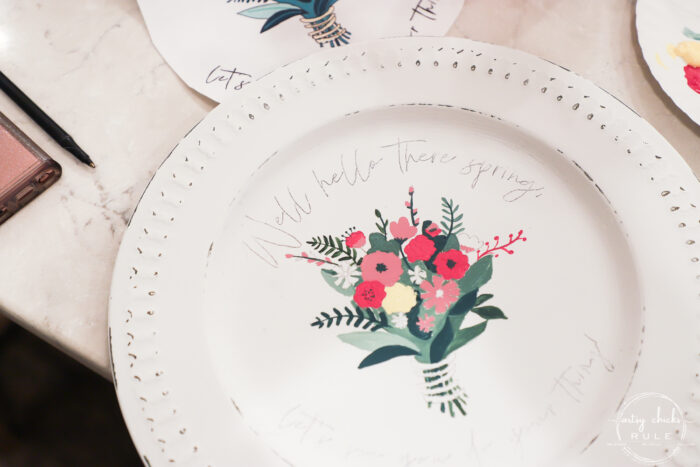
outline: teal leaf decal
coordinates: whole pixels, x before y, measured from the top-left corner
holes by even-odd
[[[683,34],[687,37],[691,39],[698,40],[700,40],[700,33],[696,33],[690,29],[686,27],[683,30]]]
[[[378,209],[375,209],[375,215],[379,221],[375,224],[380,234],[386,239],[387,237],[387,226],[390,225],[388,221],[384,219],[381,213]]]
[[[446,356],[465,345],[469,342],[483,333],[487,326],[488,321],[485,321],[477,325],[459,330],[450,344],[447,348],[445,355]]]
[[[337,336],[344,342],[354,346],[363,350],[373,351],[383,347],[394,345],[400,345],[419,352],[419,348],[409,340],[397,334],[391,334],[384,332],[353,332],[339,335]]]
[[[436,363],[440,361],[445,357],[447,349],[454,337],[454,331],[451,320],[447,319],[442,329],[435,338],[430,348],[430,363]]]
[[[369,329],[373,332],[385,327],[389,325],[386,313],[382,312],[375,312],[369,309],[344,307],[344,311],[334,308],[331,313],[325,312],[321,312],[311,324],[312,327],[318,327],[319,329],[332,327],[333,325],[338,326],[344,324],[348,326],[352,325],[356,328]]]
[[[459,288],[464,293],[470,292],[476,290],[486,284],[491,279],[493,270],[492,259],[492,255],[486,255],[469,268],[463,278],[458,281]]]
[[[270,29],[287,20],[295,16],[300,15],[304,12],[298,9],[287,10],[279,11],[275,13],[269,18],[267,20],[261,29],[261,33],[263,33]]]
[[[383,234],[375,232],[369,235],[370,248],[367,253],[372,253],[378,251],[395,254],[398,256],[400,252],[400,247],[398,243],[394,240],[388,240]]]
[[[320,254],[330,256],[330,257],[339,261],[351,261],[353,264],[360,265],[362,261],[362,257],[358,259],[357,249],[348,247],[340,237],[334,237],[330,235],[324,235],[322,236],[313,237],[310,241],[305,242]]]
[[[464,231],[462,220],[463,218],[463,214],[458,214],[459,205],[455,205],[453,200],[442,197],[442,212],[443,214],[441,223],[440,223],[445,232],[448,237],[452,234],[456,235]]]
[[[476,307],[471,310],[481,317],[488,320],[493,319],[508,319],[506,315],[504,314],[502,310],[494,306],[486,306],[482,307]]]
[[[454,234],[448,236],[444,248],[445,251],[454,250],[459,250],[460,248],[459,240],[457,238]]]
[[[295,6],[286,4],[280,4],[277,3],[273,4],[269,4],[257,6],[241,11],[237,14],[247,17],[257,19],[268,19],[276,13],[281,11],[298,9]]]
[[[478,306],[494,297],[493,296],[492,294],[483,294],[478,296],[474,305],[474,306]]]
[[[477,299],[477,295],[478,289],[464,295],[451,307],[449,311],[449,315],[453,316],[458,315],[464,315],[470,310],[474,307]]]
[[[382,347],[374,351],[361,361],[358,367],[359,369],[378,364],[397,357],[403,356],[418,355],[417,351],[410,348],[399,345],[391,345],[389,346]]]

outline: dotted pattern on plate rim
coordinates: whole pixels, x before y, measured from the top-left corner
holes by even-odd
[[[616,142],[624,143],[621,152],[633,164],[644,170],[654,188],[663,200],[678,230],[682,232],[689,264],[693,265],[700,309],[700,213],[687,194],[685,187],[678,185],[664,163],[662,154],[657,152],[621,122],[609,122],[607,109],[573,87],[535,70],[529,70],[517,63],[508,63],[473,50],[428,46],[415,49],[380,49],[378,54],[355,49],[352,53],[327,61],[318,70],[310,68],[302,70],[295,64],[287,68],[299,72],[275,84],[263,80],[265,87],[255,84],[255,89],[265,94],[253,99],[249,93],[242,95],[240,111],[228,114],[208,130],[214,139],[181,142],[160,170],[171,170],[167,181],[162,181],[157,173],[149,190],[159,192],[160,196],[155,208],[146,217],[139,205],[134,217],[140,224],[131,226],[129,230],[140,230],[141,238],[136,249],[139,261],[132,266],[129,277],[131,286],[130,305],[122,314],[127,330],[127,359],[130,370],[129,376],[137,385],[143,419],[166,462],[171,463],[192,461],[199,452],[198,443],[178,416],[177,408],[171,401],[165,371],[159,367],[157,337],[159,311],[155,305],[158,288],[159,264],[170,226],[178,222],[177,217],[188,191],[196,188],[209,163],[237,133],[256,123],[256,116],[274,109],[274,105],[283,105],[288,94],[299,94],[320,85],[332,85],[333,81],[352,76],[356,73],[380,72],[388,67],[429,70],[444,67],[463,74],[480,73],[503,81],[509,85],[523,86],[551,101],[553,105],[567,106],[591,124],[597,126]],[[700,401],[700,353],[697,353],[698,371],[695,375],[695,389],[688,397],[693,401]],[[670,463],[683,467],[691,464],[692,458],[680,455]],[[700,420],[700,411],[685,415]],[[144,457],[147,465],[152,461]],[[699,410],[696,403],[692,410]],[[695,449],[684,449],[686,453]]]

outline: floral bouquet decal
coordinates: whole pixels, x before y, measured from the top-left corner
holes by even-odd
[[[338,0],[227,0],[228,3],[263,3],[239,12],[239,14],[250,18],[266,20],[261,29],[261,34],[295,16],[299,16],[305,28],[310,30],[308,34],[321,47],[328,45],[332,47],[340,46],[348,43],[351,33],[337,22],[333,6]]]
[[[485,242],[483,251],[460,245],[458,234],[464,231],[462,214],[452,200],[442,198],[442,219],[439,226],[431,220],[420,221],[414,202],[414,191],[411,186],[406,206],[410,214],[391,223],[376,209],[376,230],[367,237],[363,231],[352,228],[341,237],[325,235],[312,238],[307,243],[316,253],[286,256],[307,261],[321,268],[321,275],[328,285],[351,300],[351,304],[322,312],[310,325],[322,329],[338,326],[353,326],[357,331],[338,335],[341,341],[370,352],[359,364],[360,369],[385,362],[396,357],[411,356],[423,365],[422,374],[428,407],[437,407],[444,413],[466,415],[466,395],[452,376],[449,362],[446,358],[484,332],[490,319],[508,319],[498,307],[483,305],[494,296],[478,292],[492,277],[492,259],[502,253],[513,254],[512,245],[526,239],[521,232],[509,235],[507,243],[495,236],[493,243]],[[463,321],[470,311],[484,320],[473,326],[462,328]]]

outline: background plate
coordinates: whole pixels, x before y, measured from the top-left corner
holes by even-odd
[[[695,41],[683,33],[686,28],[700,34],[700,3],[692,0],[638,0],[636,10],[636,22],[638,39],[645,60],[653,75],[664,91],[674,102],[681,109],[695,122],[700,124],[700,83],[695,87],[699,90],[693,90],[687,81],[684,69],[686,63],[679,57],[675,57],[669,52],[669,48],[685,41]]]

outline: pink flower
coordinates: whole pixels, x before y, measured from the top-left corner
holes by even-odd
[[[429,236],[434,238],[435,236],[439,235],[442,231],[435,223],[431,223],[426,230],[426,232]]]
[[[404,249],[409,262],[424,261],[428,260],[435,253],[436,249],[433,241],[424,235],[418,235],[409,242]]]
[[[433,275],[433,284],[426,280],[422,282],[420,286],[423,291],[420,296],[425,300],[424,304],[426,308],[435,308],[435,312],[439,314],[446,312],[449,307],[459,298],[459,287],[454,281],[446,281],[439,275]]]
[[[461,279],[465,274],[469,267],[469,261],[467,256],[458,250],[452,249],[438,254],[434,262],[437,270],[437,273],[446,279]]]
[[[405,240],[413,237],[417,232],[417,228],[410,224],[409,220],[405,217],[401,217],[397,222],[390,222],[390,231],[392,235],[395,239],[401,240]]]
[[[414,192],[414,188],[415,187],[411,186],[409,188],[409,194],[413,194]]]
[[[435,317],[424,314],[424,317],[418,317],[417,324],[420,330],[425,333],[429,332],[433,329],[434,325]]]
[[[359,284],[356,289],[353,297],[358,306],[362,307],[377,308],[381,307],[382,302],[386,296],[386,292],[383,284],[376,281],[367,281]]]
[[[399,279],[403,272],[401,261],[395,254],[378,251],[369,254],[364,257],[361,264],[362,278],[366,281],[377,281],[388,287],[394,285]]]

